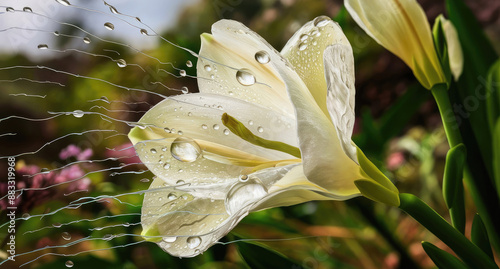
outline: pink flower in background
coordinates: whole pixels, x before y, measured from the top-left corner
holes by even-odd
[[[394,170],[400,167],[405,161],[405,157],[403,152],[399,151],[397,152],[392,153],[387,157],[386,161],[387,169],[392,170]]]
[[[37,165],[26,165],[22,160],[17,162],[16,167],[16,172],[18,180],[15,189],[24,191],[16,193],[17,197],[14,206],[20,208],[19,212],[28,212],[34,207],[50,199],[56,199],[64,194],[88,189],[91,183],[89,178],[84,177],[85,171],[77,164],[71,165],[60,170],[45,172]],[[73,157],[80,161],[89,159],[93,153],[91,149],[82,150],[78,147],[74,145],[69,145],[60,152],[59,157],[64,160]],[[0,193],[7,193],[7,182],[0,182]],[[0,199],[0,209],[5,210],[7,206],[7,199]],[[51,187],[60,184],[62,186]]]
[[[71,157],[75,157],[78,161],[87,160],[93,155],[93,153],[92,149],[88,148],[82,151],[81,148],[80,148],[73,144],[71,144],[68,146],[60,152],[59,157],[61,160],[65,160],[71,158]]]

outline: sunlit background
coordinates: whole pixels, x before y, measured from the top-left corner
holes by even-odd
[[[400,211],[359,198],[346,202],[313,202],[249,214],[229,235],[202,255],[189,259],[172,258],[153,243],[142,242],[140,222],[142,191],[148,188],[153,176],[139,161],[126,136],[133,122],[163,98],[151,92],[167,95],[197,92],[196,77],[196,58],[189,51],[198,52],[200,44],[199,34],[210,31],[211,25],[219,19],[232,19],[240,21],[258,33],[279,51],[300,26],[320,15],[327,15],[340,23],[352,45],[356,61],[356,113],[355,142],[374,162],[387,168],[401,192],[412,192],[430,203],[440,214],[448,215],[439,188],[447,146],[438,111],[429,93],[420,87],[405,64],[373,41],[354,23],[342,6],[342,1],[270,0],[251,1],[235,0],[186,0],[108,1],[69,0],[72,5],[66,6],[57,1],[2,0],[0,11],[0,156],[16,156],[17,188],[37,188],[19,193],[17,208],[16,254],[26,253],[12,262],[1,264],[0,268],[57,268],[244,268],[271,254],[247,243],[258,243],[285,255],[298,266],[309,268],[431,268],[433,264],[421,249],[420,241],[427,240],[446,247]],[[498,51],[500,51],[500,1],[465,1],[470,6]],[[444,4],[428,0],[420,1],[431,21],[444,10]],[[5,196],[1,202],[0,225],[7,223]],[[1,260],[6,258],[7,239],[2,240]],[[95,197],[85,204],[74,205],[81,197]],[[7,160],[1,159],[0,171],[7,171]],[[5,224],[0,231],[2,238],[8,235]],[[0,186],[1,197],[6,194],[6,184]]]

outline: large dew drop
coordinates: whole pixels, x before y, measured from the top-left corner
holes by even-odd
[[[265,51],[260,51],[256,53],[255,56],[256,61],[262,64],[265,64],[270,62],[270,58],[269,54]]]
[[[65,262],[65,266],[68,268],[72,268],[74,265],[75,264],[71,261],[69,260]]]
[[[331,20],[329,17],[324,16],[320,16],[316,18],[315,18],[313,22],[315,27],[322,27],[327,25]]]
[[[192,236],[194,237],[188,237],[186,241],[187,245],[190,249],[193,249],[197,247],[201,244],[201,238],[197,236]]]
[[[201,149],[197,143],[193,139],[186,137],[177,137],[172,143],[170,151],[173,157],[178,160],[182,162],[193,162],[199,158],[201,154]]]
[[[227,213],[231,215],[238,213],[242,209],[258,201],[262,198],[267,195],[267,190],[265,186],[260,182],[260,180],[254,177],[250,177],[246,176],[244,181],[239,181],[232,186],[226,196],[225,201],[225,205]]]
[[[249,86],[254,84],[256,83],[256,79],[254,75],[247,69],[241,69],[237,71],[236,76],[237,79],[239,83],[245,86]]]

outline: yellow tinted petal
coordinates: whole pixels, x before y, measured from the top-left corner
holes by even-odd
[[[325,70],[323,60],[323,53],[328,46],[334,44],[342,44],[350,46],[349,42],[338,24],[325,16],[320,16],[307,23],[293,35],[282,50],[281,53],[292,65],[297,73],[304,82],[314,98],[317,104],[321,109],[325,115],[329,116],[326,104],[326,94],[327,85],[324,74]]]
[[[345,5],[352,17],[364,31],[380,44],[403,60],[413,71],[416,77],[425,88],[430,89],[434,84],[446,82],[442,69],[435,50],[430,27],[424,12],[418,3],[414,0],[346,0]]]

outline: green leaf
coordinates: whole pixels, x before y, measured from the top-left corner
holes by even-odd
[[[422,242],[422,247],[438,268],[443,269],[447,269],[451,268],[456,269],[468,269],[468,267],[461,261],[457,258],[451,254],[445,251],[440,249],[431,243],[427,242]]]
[[[497,194],[499,194],[499,199],[500,197],[500,164],[500,152],[500,118],[498,119],[497,119],[493,134],[493,157],[492,162],[497,165],[494,165],[494,173],[495,185],[497,190]]]
[[[299,148],[292,146],[282,142],[268,140],[255,135],[239,121],[225,112],[222,116],[222,121],[225,126],[234,134],[246,141],[258,146],[283,152],[287,153],[298,158],[301,158],[301,153]]]
[[[487,81],[486,85],[487,91],[487,104],[488,120],[491,131],[495,128],[495,124],[497,120],[500,116],[500,96],[499,92],[500,84],[500,60],[498,60],[490,69],[488,73]]]
[[[372,200],[389,205],[398,207],[400,203],[398,193],[390,190],[378,183],[371,180],[362,179],[354,181],[356,186],[360,191],[362,195]]]
[[[366,157],[364,153],[361,149],[357,148],[357,158],[361,169],[361,173],[368,178],[373,180],[384,188],[391,192],[395,193],[397,196],[399,193],[398,189],[394,185],[376,166]],[[363,184],[365,183],[360,183]]]
[[[494,259],[487,231],[481,218],[480,215],[476,214],[475,218],[474,218],[471,230],[471,241],[475,244],[480,248],[490,257]]]
[[[238,251],[240,255],[250,268],[255,269],[282,268],[303,268],[302,266],[290,260],[286,256],[259,243],[252,242],[238,241],[237,239],[236,243]]]
[[[491,258],[486,255],[482,250],[454,228],[434,210],[419,198],[414,195],[406,193],[399,194],[400,200],[400,204],[399,208],[407,213],[416,220],[428,230],[435,235],[451,248],[467,265],[473,268],[485,268],[498,269],[498,267]]]
[[[463,174],[466,157],[466,149],[463,144],[459,144],[448,151],[446,158],[446,162],[443,179],[443,196],[447,206],[450,210],[451,219],[454,227],[461,232],[464,233],[465,229],[465,209],[463,191]]]
[[[445,34],[443,26],[443,16],[441,13],[435,20],[433,28],[433,33],[435,48],[448,84],[450,83],[451,79],[451,72],[449,60],[449,56],[447,43]]]
[[[464,68],[463,73],[457,84],[459,95],[454,105],[455,111],[461,122],[469,122],[483,158],[485,160],[491,159],[491,139],[486,108],[486,102],[484,96],[485,88],[485,79],[490,67],[498,57],[493,48],[490,42],[485,35],[481,26],[463,0],[447,0],[446,3],[448,14],[458,33],[464,54]],[[491,176],[492,169],[491,164],[487,164],[487,169]],[[470,151],[470,145],[466,141],[465,144]],[[466,124],[462,124],[461,129],[466,127]],[[483,180],[476,177],[475,180]]]

